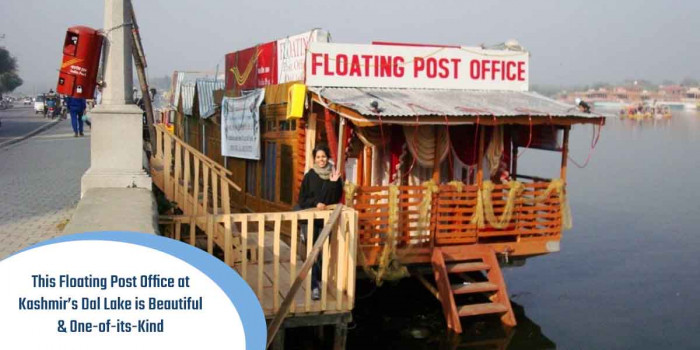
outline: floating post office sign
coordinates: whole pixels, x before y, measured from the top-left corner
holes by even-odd
[[[260,160],[261,156],[260,151],[260,116],[259,114],[260,106],[264,98],[264,89],[257,89],[242,97],[233,98],[225,97],[222,102],[221,135],[221,152],[223,156],[233,157],[256,160]]]
[[[319,29],[314,30],[304,33],[277,40],[277,83],[280,84],[288,82],[304,80],[304,62],[307,49],[310,42],[328,42],[329,38],[329,32]]]
[[[527,91],[529,86],[529,53],[522,51],[488,50],[471,47],[430,47],[414,46],[338,44],[311,42],[306,59],[306,85],[311,86],[340,87],[416,88],[431,89],[457,89]]]

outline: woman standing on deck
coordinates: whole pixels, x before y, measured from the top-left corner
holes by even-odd
[[[341,199],[343,188],[340,173],[331,163],[329,159],[329,149],[323,145],[319,145],[313,149],[314,167],[307,172],[304,177],[301,186],[299,194],[299,207],[303,209],[316,208],[323,211],[328,205],[337,204]],[[320,299],[321,263],[322,256],[319,256],[312,269],[312,299],[316,300]],[[323,220],[314,219],[313,239],[316,240],[323,227]]]

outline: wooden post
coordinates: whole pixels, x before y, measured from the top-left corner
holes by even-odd
[[[513,180],[517,180],[517,170],[518,152],[518,148],[515,144],[512,149],[512,153],[511,157],[512,161],[512,168],[511,175]]]
[[[283,328],[278,331],[278,332],[273,341],[272,346],[272,350],[284,350],[285,329]]]
[[[482,125],[481,128],[479,138],[479,145],[477,163],[477,175],[476,182],[480,189],[482,188],[483,178],[483,161],[484,147],[485,129]]]
[[[299,274],[294,281],[281,306],[268,328],[268,332],[267,347],[269,347],[273,340],[289,310],[290,306],[294,301],[294,297],[309,273],[313,264],[319,256],[321,251],[325,245],[327,251],[327,239],[330,235],[333,227],[338,219],[342,211],[343,205],[337,205],[315,243],[307,259],[300,269]],[[313,221],[310,221],[307,241],[313,240]]]
[[[145,69],[147,65],[139,32],[139,28],[137,23],[133,6],[130,6],[132,2],[129,2],[132,22],[132,35],[133,37],[132,54],[134,61],[142,92],[142,97],[146,114],[146,120],[149,133],[149,147],[151,154],[158,154],[153,146],[155,139],[154,119],[152,103],[149,91],[148,83],[146,79]]]
[[[341,321],[341,322],[337,323],[335,327],[334,341],[333,350],[344,350],[346,345],[347,333],[348,328],[347,323]]]
[[[563,128],[564,135],[563,133],[563,137],[562,155],[561,166],[561,176],[560,174],[561,179],[565,182],[566,181],[567,171],[568,149],[569,136],[570,126],[567,126]]]
[[[357,171],[356,169],[357,177],[355,183],[360,186],[364,185],[363,184],[364,172],[364,150],[363,150],[359,152],[357,160]]]
[[[313,161],[314,163],[313,154],[313,150],[315,147],[316,133],[316,129],[317,115],[314,113],[310,113],[308,118],[308,122],[305,137],[305,168],[304,173],[308,172],[309,169],[313,167]]]
[[[164,157],[163,164],[164,186],[164,192],[166,196],[170,201],[174,199],[172,192],[171,179],[172,155],[172,144],[170,136],[164,133],[164,149],[163,153]]]
[[[434,126],[435,130],[434,131],[434,158],[433,169],[432,180],[437,184],[441,183],[440,182],[440,161],[438,151],[439,142],[438,131],[438,126]]]
[[[200,163],[198,157],[193,157],[194,165],[193,191],[192,214],[195,218],[193,227],[190,228],[190,243],[194,246],[196,242],[195,241],[196,233],[197,217],[199,202],[198,203],[199,191],[199,167]]]
[[[364,155],[366,157],[364,167],[365,172],[363,180],[363,186],[371,186],[372,184],[372,177],[371,179],[372,172],[372,168],[373,164],[372,159],[372,148],[365,145],[364,150],[365,150]]]
[[[224,251],[224,257],[225,263],[229,266],[233,267],[235,259],[233,245],[233,236],[231,222],[231,212],[229,190],[229,184],[225,180],[225,174],[218,178],[221,180],[221,191],[222,193],[221,206],[225,215],[224,226],[225,227],[224,234],[225,234],[224,241],[225,248]]]
[[[344,131],[346,122],[344,117],[339,117],[338,145],[337,157],[336,162],[336,169],[342,173],[344,173],[343,169],[344,153],[344,137],[345,139]]]

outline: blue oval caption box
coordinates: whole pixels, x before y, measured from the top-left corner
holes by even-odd
[[[263,350],[266,342],[266,323],[259,301],[247,283],[231,268],[218,259],[199,249],[175,240],[153,235],[127,232],[96,232],[64,236],[43,242],[0,261],[0,278],[3,286],[0,290],[0,336],[5,344],[14,344],[23,349],[44,348],[101,349],[121,349],[162,348],[172,344],[177,348],[200,348],[225,346],[229,348]]]

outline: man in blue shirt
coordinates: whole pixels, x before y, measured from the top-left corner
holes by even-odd
[[[74,137],[84,136],[83,131],[83,124],[82,115],[84,114],[86,107],[86,103],[85,99],[80,98],[66,97],[66,104],[71,116],[71,121],[72,127],[74,131]]]

